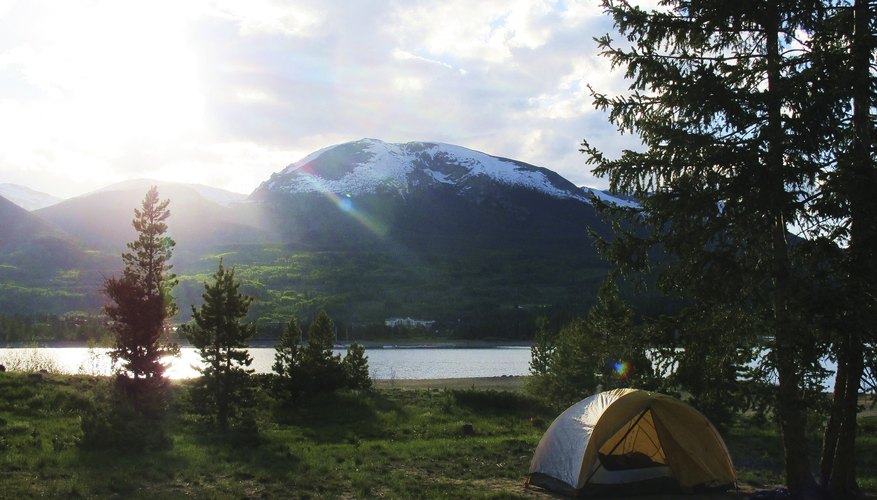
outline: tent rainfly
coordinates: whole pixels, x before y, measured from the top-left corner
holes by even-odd
[[[591,396],[571,406],[555,419],[540,441],[531,462],[528,483],[571,496],[598,496],[660,491],[677,491],[688,492],[728,489],[736,483],[735,472],[727,449],[721,437],[707,418],[690,406],[670,396],[635,389],[616,389]]]

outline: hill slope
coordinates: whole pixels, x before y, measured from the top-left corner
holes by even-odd
[[[58,203],[61,199],[48,194],[31,189],[25,186],[14,184],[4,183],[0,185],[0,195],[15,204],[29,211],[31,211]]]
[[[198,254],[216,246],[244,243],[258,243],[270,240],[268,232],[260,226],[260,218],[257,208],[243,200],[236,202],[241,196],[214,188],[146,180],[136,180],[116,184],[86,195],[66,200],[34,213],[62,228],[88,248],[117,255],[125,250],[125,244],[136,237],[132,224],[134,208],[139,208],[146,192],[152,184],[158,186],[161,199],[170,199],[171,217],[168,221],[168,231],[171,236],[185,244],[180,246],[180,252]]]
[[[0,313],[11,314],[25,314],[41,312],[61,313],[71,310],[97,308],[100,302],[97,293],[101,268],[105,261],[82,250],[73,240],[51,224],[0,196],[0,290]]]

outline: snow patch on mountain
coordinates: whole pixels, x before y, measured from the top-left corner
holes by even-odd
[[[21,185],[6,183],[0,184],[0,195],[19,206],[29,211],[33,211],[42,208],[53,205],[63,200],[62,199],[42,192],[37,191]]]
[[[614,196],[607,192],[586,186],[582,186],[581,189],[585,192],[588,197],[592,196],[605,203],[630,208],[641,208],[640,204],[634,201]]]
[[[586,201],[585,196],[575,186],[551,171],[513,160],[489,155],[463,147],[442,143],[418,142],[391,144],[373,139],[364,139],[360,141],[331,146],[311,154],[274,175],[266,185],[267,189],[292,193],[321,192],[349,195],[370,193],[389,188],[405,193],[425,177],[445,185],[459,185],[463,190],[469,181],[485,178],[498,183],[537,190],[558,198],[572,198]],[[331,152],[340,152],[342,148],[350,153],[352,159],[337,179],[323,173],[328,161],[323,159]]]

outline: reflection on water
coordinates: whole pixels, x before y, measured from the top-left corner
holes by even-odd
[[[527,347],[507,348],[467,349],[448,348],[436,349],[367,349],[370,372],[373,379],[425,379],[448,378],[491,377],[507,375],[528,375],[530,351]],[[0,348],[0,363],[12,370],[36,371],[41,370],[71,374],[109,375],[113,370],[108,348]],[[197,367],[201,365],[199,356],[193,347],[182,348],[179,356],[165,359],[169,364],[166,372],[169,378],[182,379],[199,376]],[[275,351],[271,348],[250,348],[253,359],[252,368],[257,373],[271,373]],[[335,354],[345,355],[346,351],[336,349]]]

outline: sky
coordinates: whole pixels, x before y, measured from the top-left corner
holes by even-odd
[[[138,0],[0,0],[0,183],[16,183],[66,199],[127,179],[140,178],[203,184],[248,194],[275,172],[322,147],[368,137],[393,142],[425,141],[446,142],[552,169],[578,185],[606,188],[606,180],[593,177],[578,147],[584,138],[611,156],[640,144],[635,137],[619,134],[604,113],[594,109],[588,86],[609,94],[623,91],[628,84],[598,51],[594,37],[613,32],[612,21],[603,14],[596,0],[565,1],[509,0],[406,0],[393,1],[337,0]]]

